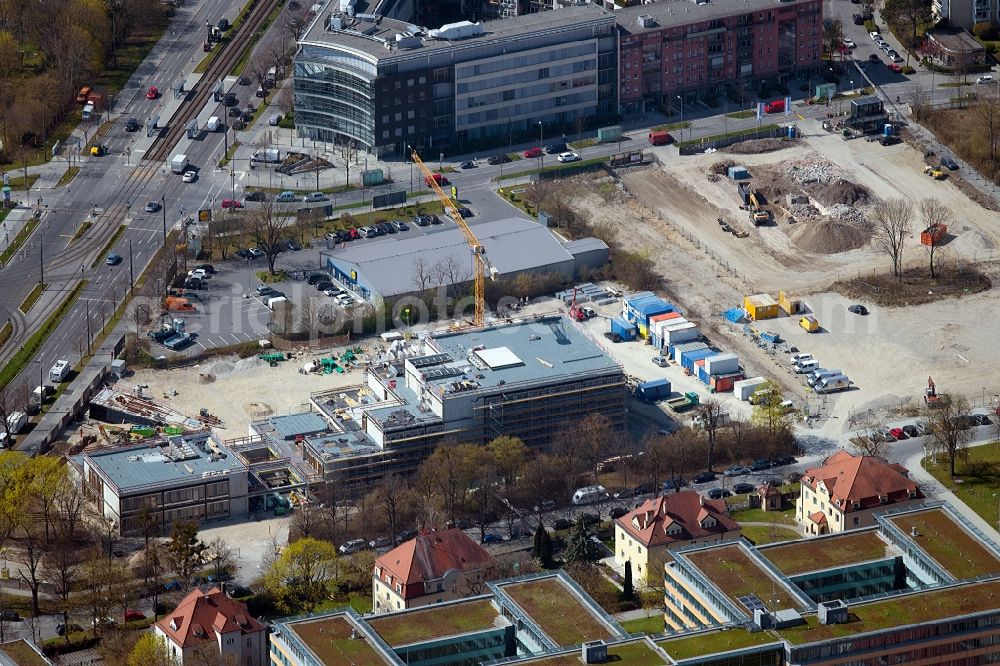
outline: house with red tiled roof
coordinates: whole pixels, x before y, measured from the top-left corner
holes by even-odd
[[[891,508],[895,509],[922,502],[924,497],[918,485],[908,477],[908,470],[899,464],[890,463],[881,457],[857,455],[842,450],[825,459],[821,467],[806,470],[802,476],[800,497],[796,501],[796,518],[807,535],[834,533],[875,525],[874,514]]]
[[[376,559],[373,574],[373,611],[377,614],[450,601],[481,592],[488,570],[496,566],[496,559],[458,528],[423,532]]]
[[[626,561],[630,561],[635,579],[651,585],[662,585],[664,565],[672,559],[669,551],[693,544],[719,543],[738,539],[741,533],[740,525],[729,516],[725,500],[709,500],[693,490],[685,490],[648,500],[632,511],[615,520],[615,557],[617,568],[623,569]]]
[[[163,638],[173,659],[179,664],[202,664],[217,659],[225,663],[231,662],[243,666],[265,666],[269,663],[265,625],[252,617],[243,603],[230,599],[217,587],[206,592],[196,589],[187,595],[174,610],[153,626],[155,634]]]

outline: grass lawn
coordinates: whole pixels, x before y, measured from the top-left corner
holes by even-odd
[[[648,617],[629,620],[620,622],[621,626],[629,633],[663,634],[665,628],[664,619],[662,614],[656,614]]]
[[[40,283],[35,285],[32,290],[20,305],[19,309],[23,314],[27,314],[34,306],[44,291],[46,285]]]
[[[729,546],[702,552],[688,553],[688,558],[711,580],[716,582],[722,590],[738,608],[744,608],[737,598],[746,595],[755,594],[770,608],[796,608],[798,603],[793,597],[776,584],[766,571],[756,564],[738,546]]]
[[[577,150],[592,146],[597,145],[596,139],[584,139],[572,142],[567,145],[572,149]]]
[[[654,652],[645,641],[637,640],[638,641],[608,647],[608,662],[618,664],[626,664],[630,666],[658,666],[666,663],[663,658]],[[547,659],[542,659],[537,662],[538,666],[578,666],[582,663],[577,650],[570,654],[551,657]]]
[[[943,485],[951,491],[987,522],[993,525],[1000,525],[1000,503],[994,493],[1000,493],[1000,444],[995,443],[968,448],[968,462],[957,461],[955,479],[950,478],[948,465],[944,458],[938,463],[931,457],[923,459],[923,466]]]
[[[5,265],[13,258],[30,236],[39,223],[38,218],[30,218],[25,224],[8,246],[0,255],[0,265]]]
[[[950,517],[942,511],[936,509],[898,517],[891,520],[902,531],[907,534],[943,568],[960,580],[1000,572],[1000,563],[995,556],[962,528],[954,523]],[[912,536],[914,527],[917,535]]]
[[[755,117],[756,113],[750,110],[743,110],[726,114],[727,117],[737,119],[746,119]]]
[[[13,329],[11,322],[7,321],[0,330],[0,348],[7,342],[10,337],[12,333]]]
[[[219,161],[217,166],[220,168],[226,167],[232,159],[234,154],[241,144],[239,140],[235,140],[230,143],[224,156]]]
[[[804,616],[806,624],[777,631],[780,635],[794,644],[800,644],[842,637],[904,625],[916,625],[948,617],[964,615],[991,609],[997,607],[994,600],[1000,593],[1000,581],[994,581],[908,595],[870,604],[851,606],[849,623],[839,625],[820,625],[815,616]]]
[[[81,167],[77,166],[69,166],[64,174],[60,178],[57,184],[57,187],[62,187],[69,184],[75,177],[79,172]]]
[[[803,537],[797,530],[789,528],[776,526],[774,528],[754,525],[742,527],[742,534],[753,542],[758,545],[780,542],[797,540]]]
[[[878,559],[886,557],[886,544],[872,530],[862,532],[849,532],[838,536],[804,540],[796,543],[765,549],[762,553],[780,570],[787,575],[791,576],[806,572]]]
[[[730,511],[730,517],[738,522],[752,522],[775,523],[786,525],[795,526],[796,522],[794,516],[795,508],[792,506],[781,511],[764,511],[760,509],[752,509],[734,510]],[[727,503],[732,502],[738,504],[746,502],[746,495],[742,495],[731,498],[727,498]],[[732,500],[739,500],[735,502]]]
[[[24,190],[26,186],[25,181],[28,189],[32,188],[40,176],[37,174],[29,174],[26,182],[24,176],[14,177],[9,177],[9,185],[12,189],[15,192]],[[10,171],[12,173],[16,172],[16,167]],[[31,164],[29,160],[29,167]]]
[[[263,283],[276,282],[280,282],[288,280],[289,276],[287,272],[279,269],[274,275],[265,270],[256,272],[255,275],[259,281]]]
[[[20,666],[45,666],[48,662],[43,658],[26,642],[22,639],[3,644],[0,651],[12,659],[14,663]]]
[[[481,600],[464,603],[432,607],[428,609],[373,618],[368,623],[390,646],[396,647],[447,636],[492,628],[498,613],[488,601]]]
[[[8,363],[0,369],[0,389],[5,388],[20,372],[27,364],[52,332],[58,326],[87,284],[87,280],[81,280],[78,284],[64,299],[57,308],[39,328],[24,344]]]
[[[126,229],[126,225],[120,225],[116,231],[112,235],[105,244],[101,251],[92,263],[90,267],[93,268],[105,261],[108,253],[110,253],[111,249],[117,242]]]
[[[356,664],[377,664],[383,661],[376,651],[363,639],[351,639],[352,625],[342,617],[332,617],[310,622],[294,623],[293,627],[300,640],[312,651],[321,662],[330,666],[346,666]]]
[[[683,121],[679,122],[671,123],[653,127],[650,131],[672,131],[681,129],[685,129],[690,127],[692,123],[689,121]]]
[[[73,236],[70,238],[70,244],[76,241],[87,233],[93,224],[90,220],[85,220],[77,229]]]
[[[709,654],[765,644],[780,640],[769,632],[765,631],[752,633],[740,628],[723,630],[700,633],[687,637],[658,641],[657,645],[663,649],[674,659],[679,660]]]
[[[610,638],[610,633],[563,585],[558,579],[544,578],[537,580],[503,586],[503,590],[536,621],[541,629],[558,645],[571,645],[581,643],[585,641]]]

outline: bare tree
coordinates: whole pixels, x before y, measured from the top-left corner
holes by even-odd
[[[940,199],[934,198],[922,199],[919,205],[919,209],[924,227],[928,230],[942,228],[950,222],[952,217],[951,211]],[[929,262],[930,277],[936,279],[935,258],[936,249],[943,237],[939,241],[939,233],[930,233],[930,243],[925,245]]]
[[[280,241],[288,232],[286,218],[278,216],[272,201],[265,201],[242,217],[240,226],[246,237],[253,240],[264,253],[268,264],[268,270],[273,275],[276,258],[281,253],[283,245]]]
[[[874,412],[868,411],[854,418],[854,423],[859,429],[858,434],[850,439],[852,447],[856,453],[866,456],[884,457],[888,451],[888,445],[881,433],[883,426],[877,419]]]
[[[397,535],[399,531],[400,524],[405,521],[407,517],[412,517],[413,498],[413,492],[405,479],[398,475],[392,475],[384,481],[374,492],[374,499],[386,521],[390,539],[394,548],[397,544]]]
[[[711,473],[713,469],[717,435],[719,428],[723,425],[725,414],[722,409],[721,404],[716,400],[710,399],[700,404],[698,412],[698,417],[701,428],[705,431],[707,438],[707,470]]]
[[[880,200],[872,207],[871,216],[874,225],[873,244],[891,259],[893,270],[893,275],[898,278],[901,276],[904,239],[910,234],[913,208],[910,202],[902,198]]]
[[[227,572],[235,566],[235,559],[233,551],[220,536],[208,543],[208,548],[205,555],[206,562],[212,565],[214,575],[217,581],[221,578],[222,574]]]
[[[963,396],[941,393],[934,407],[928,407],[927,418],[930,429],[929,440],[934,451],[944,453],[948,460],[950,476],[954,477],[957,459],[967,459],[968,453],[966,446],[972,436],[972,431],[968,426],[970,407],[968,399]]]
[[[321,300],[317,297],[306,294],[298,302],[298,329],[307,336],[309,340],[314,340],[318,337],[320,322],[320,316]]]

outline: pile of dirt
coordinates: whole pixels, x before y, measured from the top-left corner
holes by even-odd
[[[872,194],[866,187],[841,178],[837,178],[827,183],[816,183],[806,188],[810,194],[824,205],[829,206],[836,204],[844,204],[848,206],[861,206],[869,204],[872,199]]]
[[[708,172],[715,175],[724,176],[728,175],[728,168],[737,164],[732,160],[724,160],[710,165]]]
[[[725,148],[725,152],[733,154],[755,154],[771,152],[779,150],[789,146],[790,144],[778,138],[766,138],[762,139],[754,139],[736,143]]]
[[[804,250],[821,254],[834,254],[860,248],[866,245],[870,239],[870,233],[859,225],[833,218],[825,218],[800,224],[790,232],[790,236],[797,246]]]
[[[991,250],[995,247],[993,241],[988,237],[978,230],[965,226],[959,229],[963,241],[975,250]]]

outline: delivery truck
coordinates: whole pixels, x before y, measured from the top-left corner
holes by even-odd
[[[272,148],[263,148],[254,152],[251,156],[251,165],[261,164],[278,163],[282,161],[280,149]]]
[[[206,130],[209,132],[216,132],[221,127],[222,123],[220,118],[216,116],[211,116],[206,125]]]
[[[648,134],[648,140],[651,145],[657,146],[670,144],[673,140],[673,139],[669,132],[663,131],[653,131]]]
[[[93,102],[88,101],[85,104],[82,111],[82,120],[89,120],[94,112],[95,106]]]
[[[188,166],[188,158],[186,154],[176,154],[171,160],[171,171],[176,174],[183,174]]]

